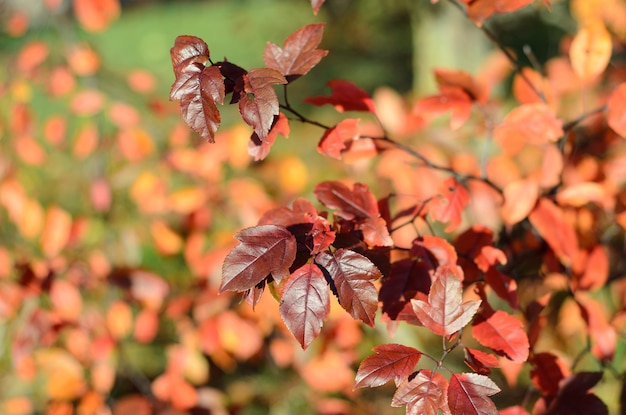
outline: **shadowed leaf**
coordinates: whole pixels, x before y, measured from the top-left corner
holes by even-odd
[[[497,415],[498,412],[494,403],[489,397],[501,391],[500,389],[492,380],[485,376],[477,374],[465,374],[453,374],[450,380],[450,384],[448,388],[448,404],[452,414],[475,415]]]

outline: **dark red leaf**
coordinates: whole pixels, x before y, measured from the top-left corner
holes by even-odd
[[[366,91],[359,88],[351,82],[343,80],[330,80],[327,84],[332,90],[331,96],[322,96],[308,97],[303,101],[318,106],[329,104],[334,106],[336,110],[340,112],[349,111],[361,111],[374,113],[376,112],[373,100]]]
[[[378,293],[372,281],[381,278],[381,274],[377,267],[367,258],[353,251],[339,248],[334,254],[323,252],[318,255],[315,261],[328,272],[336,288],[339,303],[351,316],[362,321],[373,328],[375,323],[375,314],[378,307]]]
[[[264,62],[267,67],[278,70],[291,82],[299,76],[304,75],[312,68],[320,62],[329,52],[325,50],[317,49],[322,39],[325,24],[321,23],[305,25],[293,33],[286,39],[282,48],[275,44],[270,42],[267,43],[264,53]]]
[[[448,402],[449,408],[452,414],[474,415],[497,415],[498,413],[494,402],[488,397],[500,392],[500,389],[492,380],[485,376],[477,374],[458,374],[454,373],[451,377],[448,389]]]
[[[471,300],[463,303],[460,273],[460,268],[453,266],[443,266],[438,268],[435,274],[435,278],[428,296],[428,302],[421,300],[411,300],[413,308],[417,316],[423,325],[434,333],[441,336],[448,336],[455,333],[460,330],[468,324],[476,313],[481,302],[480,300]]]
[[[495,267],[491,267],[485,274],[485,281],[499,297],[507,301],[512,308],[515,309],[518,307],[517,281],[499,271]]]
[[[440,410],[446,415],[450,415],[447,399],[448,382],[444,376],[438,373],[434,373],[428,370],[422,370],[413,378],[402,383],[398,388],[393,397],[391,406],[396,407],[406,406],[406,411],[407,415],[438,415]]]
[[[559,389],[559,383],[570,374],[567,364],[553,354],[547,352],[543,352],[532,355],[530,361],[534,367],[530,373],[533,384],[544,396],[555,396]]]
[[[253,133],[249,142],[248,143],[248,154],[253,157],[255,161],[259,161],[265,159],[269,153],[271,147],[274,143],[278,134],[282,135],[283,137],[288,138],[290,131],[289,123],[287,118],[283,113],[279,113],[279,115],[274,117],[273,124],[265,140],[261,140],[256,132]]]
[[[239,109],[243,119],[247,124],[254,128],[261,142],[265,141],[272,126],[274,121],[274,117],[279,115],[279,101],[273,86],[275,84],[286,84],[287,82],[283,75],[274,69],[266,68],[255,68],[250,70],[247,74],[243,75],[244,85],[244,90],[239,101]]]
[[[317,148],[320,153],[340,160],[342,153],[347,147],[345,142],[353,140],[359,136],[359,128],[357,125],[360,120],[358,119],[344,119],[335,126],[327,130],[320,141]]]
[[[296,239],[286,228],[275,225],[262,225],[241,230],[235,236],[241,243],[230,252],[224,260],[222,281],[220,291],[236,291],[243,292],[252,288],[271,274],[274,279],[278,282],[289,275],[289,268],[296,257]]]
[[[330,301],[326,279],[318,266],[314,264],[307,264],[294,272],[286,282],[279,307],[281,317],[289,330],[301,345],[305,350],[319,334],[324,321],[330,312]]]
[[[378,387],[388,382],[393,379],[397,386],[406,379],[413,371],[421,356],[421,352],[414,348],[397,344],[385,344],[374,347],[373,351],[376,352],[362,361],[357,372],[355,382],[354,388],[367,387]]]
[[[338,210],[337,215],[347,220],[351,220],[355,218],[360,218],[379,217],[378,205],[375,197],[365,184],[355,183],[352,189],[340,182],[336,181],[326,181],[316,185],[314,192],[318,200],[327,207],[333,209]]]
[[[448,223],[448,227],[444,231],[448,232],[452,231],[458,227],[462,219],[462,213],[469,201],[470,195],[464,186],[451,177],[444,182],[441,191],[441,196],[433,199],[429,206],[429,211],[433,219],[441,222]]]
[[[529,342],[528,337],[519,319],[502,311],[499,310],[487,316],[480,314],[474,319],[472,330],[473,337],[482,345],[504,355],[513,362],[522,363],[527,360],[529,353]]]
[[[383,277],[381,287],[379,293],[379,300],[382,304],[382,313],[392,320],[400,320],[402,315],[401,313],[407,304],[410,305],[410,300],[415,297],[416,292],[421,292],[425,294],[429,292],[431,283],[430,272],[433,268],[418,260],[405,259],[391,263],[391,271]],[[419,323],[411,307],[409,307],[411,311],[407,316],[413,321]]]
[[[555,399],[551,401],[547,409],[546,414],[551,415],[565,414],[578,415],[594,414],[603,415],[609,413],[607,406],[595,395],[588,391],[599,382],[603,376],[603,372],[578,372],[561,381],[560,385],[560,389]]]

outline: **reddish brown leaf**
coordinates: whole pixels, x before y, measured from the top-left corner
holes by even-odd
[[[373,328],[375,324],[375,314],[378,307],[378,293],[372,281],[381,278],[381,273],[375,265],[367,258],[353,251],[340,249],[333,254],[322,252],[316,258],[316,262],[328,272],[333,281],[340,305],[353,317],[362,321]]]
[[[407,380],[400,385],[394,395],[392,401],[391,406],[396,407],[406,406],[406,411],[407,415],[438,415],[440,410],[445,415],[450,415],[446,392],[448,388],[448,382],[443,375],[426,370],[421,370],[412,380]]]
[[[397,386],[407,379],[414,370],[421,357],[421,352],[414,348],[397,344],[385,344],[374,347],[373,351],[376,352],[362,361],[357,372],[355,382],[354,388],[367,387],[378,387],[388,382],[393,379]]]
[[[252,288],[270,274],[278,282],[289,275],[289,268],[296,257],[296,239],[286,228],[275,225],[262,225],[244,229],[234,236],[242,243],[233,249],[224,260],[222,281],[220,291],[237,291],[242,292]]]
[[[346,119],[343,120],[333,127],[326,130],[318,145],[317,149],[320,153],[336,159],[341,159],[342,152],[347,149],[346,142],[353,140],[359,136],[359,128],[357,125],[360,120],[358,119]]]
[[[487,316],[480,314],[474,319],[472,330],[473,337],[482,345],[504,355],[512,361],[519,363],[523,363],[527,360],[529,353],[529,344],[528,337],[522,326],[522,322],[517,318],[499,310]]]
[[[478,81],[470,74],[464,71],[463,71],[438,68],[433,71],[440,90],[444,87],[454,87],[459,88],[465,92],[473,101],[477,101],[483,103],[488,99],[488,90],[482,83]]]
[[[287,327],[305,350],[319,334],[324,321],[330,312],[330,301],[326,279],[318,266],[314,264],[307,264],[294,272],[288,279],[283,292],[280,305],[280,314]]]
[[[514,310],[518,307],[518,296],[517,292],[518,286],[515,280],[499,271],[498,269],[492,266],[487,271],[485,274],[485,280],[487,283],[499,297],[503,299],[509,303]]]
[[[453,374],[450,380],[450,384],[448,388],[448,402],[449,408],[452,414],[475,415],[498,415],[494,402],[488,397],[501,391],[500,389],[492,380],[485,376],[477,374]]]
[[[265,140],[260,139],[256,132],[253,133],[249,142],[248,143],[248,154],[253,157],[255,161],[259,161],[265,159],[269,153],[271,147],[274,143],[278,135],[279,134],[286,138],[288,138],[290,131],[289,123],[287,118],[283,113],[279,113],[279,115],[274,118],[273,124]]]
[[[349,111],[362,111],[375,113],[376,111],[373,100],[366,91],[359,88],[351,82],[343,80],[330,80],[327,84],[332,90],[331,96],[322,96],[308,97],[303,101],[318,106],[329,104],[334,106],[336,110],[340,112]]]
[[[282,73],[290,82],[294,80],[298,77],[307,73],[315,66],[329,53],[325,50],[317,49],[322,39],[325,23],[317,23],[304,26],[293,33],[286,39],[282,48],[275,44],[270,42],[267,43],[264,53],[264,60],[266,67],[274,69]]]
[[[596,245],[591,251],[588,256],[584,270],[581,275],[574,275],[572,279],[572,287],[575,291],[580,289],[585,290],[595,290],[604,287],[608,279],[610,266],[608,257],[605,248],[600,245]]]
[[[176,37],[174,46],[170,50],[170,55],[173,68],[175,75],[178,75],[192,65],[196,63],[204,64],[207,61],[210,54],[207,44],[200,38],[193,36],[184,35]]]
[[[453,266],[443,266],[438,268],[435,274],[435,278],[428,296],[428,302],[421,300],[411,300],[415,313],[423,325],[434,333],[441,336],[448,336],[457,332],[467,325],[475,315],[481,302],[480,300],[471,300],[463,303],[460,273],[460,268]]]
[[[555,396],[559,389],[559,383],[570,374],[567,364],[553,354],[545,352],[534,354],[529,361],[533,364],[533,368],[530,373],[532,381],[536,388],[545,396]]]
[[[347,220],[351,220],[355,218],[363,218],[376,217],[380,216],[377,201],[373,194],[365,184],[355,183],[352,189],[340,182],[336,181],[326,181],[315,186],[314,193],[319,201],[329,208],[338,210],[337,215]]]
[[[607,103],[608,110],[607,117],[607,121],[610,128],[623,138],[626,138],[626,83],[621,83],[611,94]]]
[[[530,222],[558,257],[561,262],[565,265],[571,265],[573,261],[577,256],[579,251],[577,234],[572,224],[567,221],[561,208],[546,198],[541,198],[534,210],[530,213],[529,218]]]
[[[275,69],[265,68],[255,68],[250,70],[247,74],[243,75],[244,83],[244,90],[239,101],[239,109],[243,119],[247,124],[253,127],[261,142],[265,141],[274,122],[274,117],[279,115],[279,101],[273,86],[275,84],[285,84],[288,82],[281,73]]]
[[[547,414],[588,415],[586,414],[608,415],[609,411],[605,403],[595,395],[589,392],[603,377],[603,372],[580,372],[571,375],[560,383],[560,389],[555,399],[551,401],[547,409]]]
[[[434,220],[449,224],[444,231],[450,232],[457,228],[460,224],[462,219],[462,213],[469,201],[470,197],[469,193],[464,186],[451,177],[443,183],[440,197],[433,198],[429,206],[429,211]]]

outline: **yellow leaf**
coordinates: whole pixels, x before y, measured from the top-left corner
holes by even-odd
[[[610,60],[612,52],[612,44],[611,37],[609,33],[602,22],[598,20],[593,20],[580,29],[574,38],[571,45],[569,53],[573,69],[582,81],[590,81],[602,74],[607,66]]]

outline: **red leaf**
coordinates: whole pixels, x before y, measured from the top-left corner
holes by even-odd
[[[561,262],[565,265],[571,265],[574,260],[578,255],[579,250],[578,245],[578,238],[575,230],[572,224],[567,221],[561,208],[546,198],[541,198],[534,210],[530,213],[529,218],[530,222],[558,257]]]
[[[320,141],[317,148],[320,153],[340,160],[342,153],[347,147],[345,142],[353,140],[359,136],[359,128],[357,125],[360,120],[358,119],[344,119],[335,126],[327,130]]]
[[[378,307],[378,295],[377,290],[372,281],[381,278],[382,274],[374,264],[367,258],[353,251],[338,248],[334,255],[324,251],[316,257],[316,262],[328,272],[334,283],[339,302],[344,309],[353,317],[362,321],[373,328],[375,324],[375,314]]]
[[[435,334],[442,336],[447,336],[455,333],[460,330],[468,324],[476,313],[481,302],[480,300],[471,300],[463,303],[460,273],[460,268],[452,266],[444,266],[438,268],[435,274],[435,278],[428,296],[428,302],[421,300],[411,300],[415,313],[423,325]]]
[[[503,409],[499,413],[499,415],[529,415],[529,414],[526,410],[526,409],[521,406],[514,406]]]
[[[325,50],[317,49],[322,39],[324,28],[324,23],[318,23],[304,26],[293,33],[286,39],[282,48],[275,44],[270,42],[267,43],[264,53],[264,62],[267,67],[277,70],[287,77],[290,82],[294,80],[298,77],[307,73],[325,57],[329,52]]]
[[[429,211],[432,217],[437,221],[449,223],[445,231],[450,232],[457,228],[460,224],[462,219],[462,213],[469,201],[470,195],[464,186],[451,177],[446,180],[443,184],[444,188],[439,197],[432,200],[429,206]]]
[[[274,69],[266,68],[255,68],[250,70],[247,74],[243,75],[244,83],[244,90],[239,101],[239,109],[243,119],[247,124],[254,128],[261,142],[265,141],[274,122],[274,117],[279,115],[279,101],[273,86],[275,84],[286,84],[287,81],[282,74]],[[252,94],[252,98],[247,94]]]
[[[100,32],[104,30],[120,15],[120,0],[73,0],[73,7],[76,18],[84,29],[91,32]]]
[[[378,387],[388,382],[393,379],[396,385],[398,385],[408,378],[421,358],[421,352],[414,348],[397,344],[384,344],[374,347],[373,351],[376,352],[362,361],[357,372],[355,382],[354,388],[367,387]]]
[[[464,3],[468,4],[468,16],[479,25],[494,14],[499,13],[506,13],[515,11],[526,6],[534,0],[463,0]]]
[[[303,101],[318,106],[329,104],[333,105],[337,111],[341,112],[348,111],[361,111],[374,113],[376,112],[373,100],[366,91],[359,88],[351,82],[343,80],[330,80],[327,84],[332,90],[331,96],[322,96],[308,97]]]
[[[499,363],[497,359],[494,355],[478,350],[465,347],[465,363],[473,370],[478,374],[487,375],[491,372],[490,368],[499,366]]]
[[[492,400],[488,397],[501,391],[500,389],[492,380],[485,376],[477,374],[453,374],[450,380],[450,384],[448,388],[448,402],[449,408],[452,414],[474,415],[497,415],[498,412]]]
[[[488,91],[486,87],[475,79],[472,75],[464,71],[444,69],[439,68],[434,70],[435,77],[440,90],[445,87],[454,87],[459,88],[465,92],[471,99],[482,103],[486,102],[488,98]]]
[[[485,280],[488,284],[500,298],[506,300],[513,309],[517,309],[518,305],[517,282],[509,276],[502,273],[496,268],[492,266],[488,270],[485,275]]]
[[[533,384],[544,396],[555,396],[559,389],[559,383],[570,374],[567,364],[551,353],[544,352],[534,354],[530,360],[534,367],[530,373]]]
[[[193,36],[184,35],[176,37],[174,46],[170,50],[170,55],[175,75],[179,74],[195,63],[200,63],[202,64],[208,60],[210,53],[207,44],[200,38]]]
[[[435,115],[441,115],[451,111],[450,128],[455,130],[461,127],[467,120],[471,114],[472,104],[472,100],[465,90],[458,87],[448,86],[442,86],[440,89],[440,94],[421,99],[414,104],[413,111],[414,114],[421,114],[425,113]]]
[[[367,218],[364,222],[359,225],[359,229],[363,232],[363,241],[370,246],[393,246],[393,241],[390,235],[387,226],[387,222],[382,217],[378,216],[379,217],[373,217]]]
[[[337,215],[347,220],[351,220],[355,218],[363,218],[376,217],[380,216],[377,201],[373,194],[365,184],[355,183],[352,189],[340,182],[336,181],[326,181],[316,185],[314,192],[318,200],[328,208],[335,209],[339,211]]]
[[[396,407],[407,406],[406,411],[407,415],[437,415],[440,410],[446,415],[450,414],[448,406],[446,390],[448,389],[448,382],[443,375],[426,370],[421,370],[413,379],[403,382],[398,388],[393,397],[391,406]]]
[[[319,334],[324,321],[330,312],[330,302],[326,280],[320,268],[314,264],[306,264],[293,273],[286,283],[280,303],[280,314],[287,327],[305,350]]]
[[[273,124],[265,140],[261,140],[256,132],[253,133],[249,142],[248,143],[248,154],[253,157],[255,161],[259,161],[265,159],[269,153],[271,147],[274,143],[279,133],[281,135],[287,139],[291,131],[287,117],[283,113],[279,113],[279,115],[274,117]]]
[[[608,110],[607,117],[607,121],[610,128],[623,138],[626,138],[626,83],[621,83],[611,94],[607,103]]]
[[[488,316],[479,314],[473,322],[472,333],[474,338],[482,345],[504,355],[513,362],[522,363],[528,359],[529,351],[529,341],[526,333],[522,326],[522,322],[517,318],[502,311],[497,311]]]
[[[262,281],[270,274],[278,282],[289,275],[289,269],[296,256],[296,239],[286,228],[275,225],[262,225],[241,230],[235,236],[241,243],[230,252],[224,260],[222,281],[220,291],[237,291],[242,292],[252,288],[257,284]]]
[[[311,4],[313,9],[314,14],[317,15],[319,11],[319,10],[325,1],[326,0],[311,0]]]
[[[425,235],[414,240],[409,254],[413,257],[419,258],[422,256],[417,249],[423,248],[427,249],[434,257],[437,261],[438,266],[450,265],[453,266],[457,264],[458,256],[454,247],[446,240],[440,237],[429,235]]]

